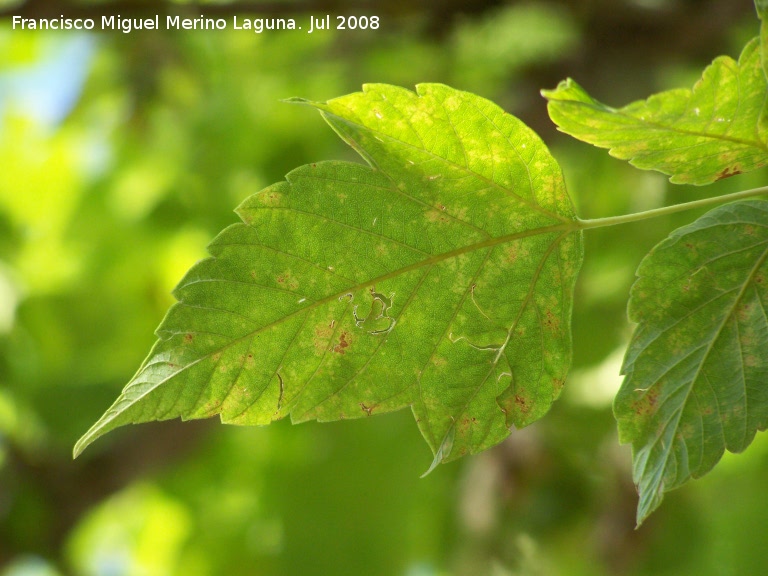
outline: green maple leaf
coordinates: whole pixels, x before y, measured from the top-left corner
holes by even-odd
[[[708,472],[720,459],[725,449],[740,453],[768,423],[768,311],[768,202],[746,201],[717,207],[690,225],[680,228],[654,248],[641,263],[629,302],[629,318],[638,324],[621,371],[627,375],[614,403],[622,443],[633,443],[634,479],[641,495],[636,518],[640,524],[661,503],[664,493]]]
[[[325,162],[297,168],[283,181],[251,196],[236,210],[243,222],[227,228],[208,246],[212,257],[193,266],[175,290],[177,300],[156,332],[160,340],[114,404],[75,446],[75,456],[99,436],[123,424],[180,417],[184,419],[218,416],[226,423],[263,425],[289,414],[293,422],[356,418],[410,407],[438,463],[483,450],[505,439],[511,426],[525,426],[543,415],[560,392],[570,362],[572,293],[582,254],[582,239],[558,165],[538,137],[522,123],[485,99],[441,85],[420,85],[416,92],[384,85],[366,85],[363,92],[321,103],[308,103],[369,163]]]
[[[700,185],[768,165],[768,121],[763,113],[766,105],[766,80],[761,61],[761,42],[755,38],[744,49],[738,62],[726,56],[719,57],[707,68],[692,90],[679,89],[662,92],[619,109],[611,108],[594,99],[572,80],[563,81],[556,89],[541,92],[547,98],[550,117],[563,132],[599,147],[608,148],[611,155],[642,169],[653,169],[669,175],[672,182]]]

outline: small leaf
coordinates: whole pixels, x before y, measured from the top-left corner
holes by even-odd
[[[364,91],[324,103],[301,102],[316,107],[336,132],[366,159],[371,167],[343,162],[324,162],[297,168],[283,181],[249,197],[237,210],[243,222],[224,230],[209,247],[212,257],[194,266],[175,290],[177,300],[158,330],[159,342],[115,403],[75,446],[76,455],[100,435],[124,424],[180,417],[187,419],[219,415],[224,423],[265,424],[290,414],[292,421],[353,419],[410,407],[438,463],[487,448],[507,437],[510,426],[524,426],[542,416],[558,396],[571,359],[571,295],[581,259],[582,240],[558,165],[538,137],[518,120],[482,98],[440,85],[420,85],[416,93],[386,85],[367,85]]]
[[[768,202],[748,201],[720,206],[691,224],[677,230],[657,246],[641,262],[629,302],[629,317],[638,324],[621,370],[626,377],[613,405],[622,443],[633,443],[634,476],[640,495],[637,519],[639,524],[661,503],[664,493],[677,488],[691,478],[701,477],[717,463],[725,450],[741,452],[768,423],[768,290]]]
[[[595,100],[571,79],[564,81],[554,90],[541,92],[547,98],[550,117],[562,131],[588,143],[608,149],[611,155],[642,169],[654,169],[669,175],[672,182],[701,185],[761,167],[768,163],[768,133],[762,115],[766,99],[766,77],[762,72],[760,43],[755,39],[744,48],[738,63],[728,57],[719,57],[707,68],[692,90],[680,89],[663,92],[619,109],[609,107]]]

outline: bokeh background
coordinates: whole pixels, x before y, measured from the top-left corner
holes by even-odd
[[[619,383],[622,354],[632,332],[624,311],[635,268],[645,252],[674,228],[693,220],[696,212],[586,234],[586,257],[575,300],[574,365],[563,396],[545,418],[486,453],[439,468],[421,480],[432,458],[408,412],[349,422],[240,428],[209,421],[156,423],[126,428],[104,437],[73,462],[72,445],[112,402],[148,352],[174,286],[217,232],[237,219],[231,210],[242,200],[302,163],[355,157],[313,111],[279,102],[295,95],[320,101],[358,90],[365,81],[411,86],[420,82],[443,82],[494,100],[538,130],[559,161],[580,216],[592,218],[641,210],[765,184],[765,170],[702,188],[671,186],[662,175],[642,172],[556,132],[539,92],[569,75],[609,105],[622,105],[663,89],[692,85],[703,67],[719,54],[735,56],[759,28],[751,0],[586,0],[537,2],[445,0],[242,2],[187,2],[0,0],[0,576],[318,575],[477,576],[764,575],[768,564],[768,444],[761,434],[745,455],[727,455],[713,473],[668,496],[664,504],[639,530],[634,530],[635,495],[628,447],[619,445],[610,406]],[[233,31],[48,33],[12,31],[10,17],[143,16],[156,14],[307,18],[307,14],[379,15],[380,30],[315,33]]]

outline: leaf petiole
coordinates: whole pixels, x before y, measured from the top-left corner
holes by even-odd
[[[630,214],[594,219],[577,219],[577,225],[582,230],[635,222],[680,212],[724,203],[737,200],[768,194],[768,186],[761,187],[724,195],[678,204]]]

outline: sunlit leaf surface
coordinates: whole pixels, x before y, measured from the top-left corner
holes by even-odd
[[[638,168],[657,170],[669,175],[672,182],[701,185],[761,167],[768,163],[768,125],[762,113],[766,98],[766,77],[762,71],[760,42],[756,38],[746,46],[738,62],[726,56],[719,57],[707,68],[692,90],[679,89],[662,92],[619,109],[611,108],[594,99],[572,80],[563,81],[556,89],[541,92],[549,100],[548,111],[560,130],[588,143],[609,149],[612,156],[629,161]]]
[[[324,103],[310,103],[371,166],[342,162],[324,162],[297,168],[283,181],[249,197],[237,210],[243,222],[225,229],[208,247],[212,257],[191,268],[174,292],[178,300],[158,329],[159,340],[116,402],[76,445],[76,455],[101,434],[125,424],[181,417],[185,419],[218,415],[229,424],[265,424],[289,414],[293,422],[355,418],[411,407],[437,463],[490,447],[506,437],[511,426],[524,426],[543,415],[560,392],[571,359],[570,322],[573,284],[581,261],[581,239],[558,165],[532,130],[487,100],[440,85],[419,85],[417,93],[385,85],[367,85],[364,91]]]
[[[639,323],[622,367],[626,377],[614,404],[622,442],[632,443],[634,456],[634,478],[641,494],[637,517],[640,523],[661,503],[664,493],[708,472],[720,459],[725,449],[736,453],[748,447],[758,429],[764,429],[768,421],[768,319],[766,311],[768,304],[768,202],[748,201],[718,207],[690,225],[677,230],[651,251],[639,267],[637,280],[632,289],[629,307],[630,320]]]

